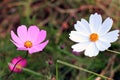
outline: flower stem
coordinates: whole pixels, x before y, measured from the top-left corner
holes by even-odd
[[[107,77],[96,73],[83,68],[73,65],[63,61],[59,60],[57,60],[57,63],[65,65],[76,69],[90,73],[100,77],[105,79],[112,80],[114,79],[112,79]]]
[[[58,80],[58,76],[59,78],[58,73],[58,63],[56,61],[56,80]]]
[[[22,68],[23,70],[33,74],[34,75],[39,76],[43,78],[46,78],[47,80],[51,80],[47,78],[49,77],[45,77],[45,76],[41,74],[31,70],[26,68]]]
[[[107,50],[107,51],[118,54],[120,55],[120,52],[115,51],[111,50]]]

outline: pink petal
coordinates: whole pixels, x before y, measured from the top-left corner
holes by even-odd
[[[27,40],[27,27],[24,25],[22,25],[18,27],[17,32],[18,35],[20,39],[24,42]]]
[[[28,49],[24,47],[20,47],[16,49],[19,50],[23,50],[27,51]]]
[[[45,40],[46,36],[46,31],[45,30],[41,30],[38,35],[37,38],[36,42],[35,43],[35,44],[39,44]]]
[[[24,47],[23,44],[21,44],[17,43],[12,40],[10,40],[15,46],[19,48],[20,47]]]
[[[37,39],[38,37],[39,32],[39,28],[36,26],[30,26],[28,29],[28,39],[34,43]]]
[[[10,63],[8,64],[10,71],[17,72],[21,72],[22,70],[15,68],[14,67],[14,64]],[[14,69],[13,71],[13,67]]]
[[[9,68],[12,72],[12,70],[15,72],[21,72],[22,70],[23,69],[19,69],[15,67],[16,68],[13,67],[19,64],[20,65],[23,67],[25,67],[27,63],[26,59],[25,59],[20,56],[13,58],[11,62],[12,63],[7,64],[9,65]],[[14,70],[12,69],[14,68]]]
[[[20,56],[17,57],[12,60],[12,64],[14,64],[15,66],[16,63],[22,65],[20,66],[25,66],[27,62],[26,59],[25,59]]]
[[[11,72],[13,68],[13,64],[12,63],[8,63],[8,65]]]
[[[23,50],[27,51],[28,49],[26,47],[25,48],[23,44],[19,44],[11,40],[13,43],[17,48],[17,50]]]
[[[12,59],[12,64],[17,64],[15,63],[22,59],[22,57],[20,56],[16,57]]]
[[[12,61],[12,65],[13,63],[15,65],[20,59],[19,60],[16,58],[15,57]]]
[[[12,40],[16,42],[16,43],[23,44],[23,42],[17,37],[19,36],[15,36],[17,35],[12,31],[11,32],[11,36]]]
[[[19,63],[22,67],[25,67],[27,63],[26,59],[22,59]]]
[[[47,39],[47,41],[36,46],[34,46],[28,50],[30,54],[37,52],[42,51],[48,43],[49,41]]]

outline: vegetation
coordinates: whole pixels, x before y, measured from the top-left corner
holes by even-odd
[[[112,29],[119,29],[120,23],[120,0],[3,0],[1,1],[0,2],[0,80],[5,80],[3,79],[7,76],[6,74],[10,73],[8,66],[8,64],[14,57],[18,56],[22,56],[24,57],[26,52],[24,51],[20,51],[16,50],[16,47],[12,43],[10,40],[11,39],[10,35],[10,31],[12,30],[16,31],[17,27],[24,24],[25,25],[29,27],[31,25],[36,25],[41,29],[43,29],[47,31],[47,38],[49,41],[49,43],[43,51],[29,55],[28,55],[27,59],[27,63],[26,70],[23,70],[22,73],[14,73],[10,75],[8,80],[43,80],[45,79],[41,77],[37,75],[36,75],[32,72],[27,71],[27,69],[43,75],[44,76],[50,78],[50,80],[57,80],[56,75],[56,69],[58,73],[57,75],[59,79],[60,80],[106,80],[103,78],[98,79],[98,76],[95,75],[82,70],[77,69],[60,63],[55,64],[58,60],[63,61],[76,66],[81,67],[87,70],[106,76],[115,80],[120,80],[120,63],[119,65],[120,55],[116,54],[109,51],[100,52],[98,56],[90,58],[91,57],[87,57],[82,53],[84,52],[78,53],[76,53],[72,51],[71,47],[74,43],[69,39],[69,35],[70,31],[74,29],[74,25],[76,21],[82,19],[80,18],[84,18],[88,20],[89,15],[96,12],[102,15],[103,18],[111,17],[114,21]],[[110,50],[118,51],[119,53],[120,49],[120,41],[118,38],[117,42],[113,43],[111,47],[110,46]],[[56,68],[57,65],[57,70]]]

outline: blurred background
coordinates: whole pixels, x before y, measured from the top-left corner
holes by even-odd
[[[76,21],[81,19],[82,18],[86,18],[84,19],[88,20],[90,15],[91,14],[96,12],[102,15],[103,19],[103,20],[108,17],[111,17],[114,21],[114,23],[112,29],[119,29],[120,27],[120,0],[0,0],[0,80],[5,80],[1,77],[3,76],[10,72],[8,68],[8,62],[10,62],[12,58],[13,58],[20,55],[23,56],[25,55],[25,51],[17,51],[15,46],[14,46],[10,40],[11,39],[10,35],[10,31],[12,30],[16,31],[17,27],[21,25],[25,25],[29,27],[31,25],[36,25],[41,29],[43,29],[47,31],[47,39],[49,39],[49,43],[45,49],[41,52],[36,53],[28,56],[27,61],[28,59],[28,62],[26,68],[27,68],[42,74],[51,78],[51,80],[56,80],[55,75],[55,61],[59,59],[84,68],[100,74],[114,79],[115,80],[120,80],[120,55],[119,55],[105,51],[100,53],[98,56],[90,58],[85,56],[84,56],[83,52],[79,53],[75,52],[72,51],[71,47],[74,43],[69,38],[69,34],[71,30],[74,30],[74,25]],[[68,67],[64,65],[59,64],[59,80],[103,80],[105,79],[100,79],[96,76],[91,74]],[[44,80],[39,77],[35,76],[24,71],[23,72],[19,74],[15,73],[10,76],[9,80]],[[120,51],[120,40],[116,41],[118,42],[112,43],[111,47],[110,48],[111,50]]]

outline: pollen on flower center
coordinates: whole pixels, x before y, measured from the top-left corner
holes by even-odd
[[[30,41],[26,41],[24,44],[25,47],[27,48],[31,48],[32,46],[32,42]]]
[[[19,64],[17,64],[16,67],[18,69],[22,69],[22,66]]]
[[[98,40],[99,37],[98,34],[94,33],[93,32],[90,36],[90,41],[94,42]]]

